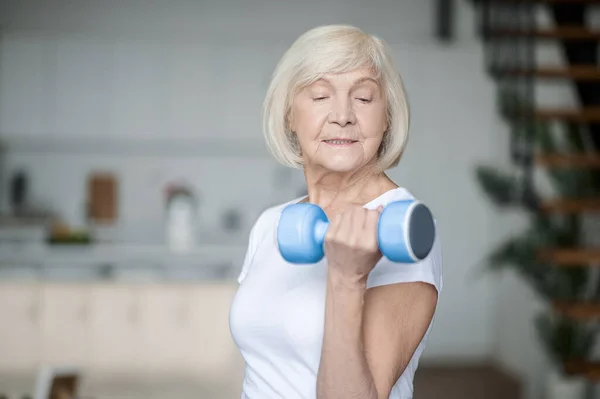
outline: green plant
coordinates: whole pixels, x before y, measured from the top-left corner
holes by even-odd
[[[576,321],[555,313],[551,305],[557,301],[570,301],[585,302],[600,299],[600,285],[595,280],[590,268],[585,265],[574,265],[570,267],[557,267],[541,260],[537,251],[546,248],[575,248],[583,246],[584,235],[582,227],[583,219],[582,214],[559,215],[542,212],[537,206],[542,198],[553,196],[564,198],[582,198],[600,194],[600,179],[598,174],[586,169],[566,168],[548,169],[545,173],[552,188],[545,193],[538,185],[524,186],[523,179],[508,171],[488,165],[478,165],[475,171],[476,178],[483,191],[492,203],[503,211],[517,210],[523,213],[527,219],[527,227],[522,231],[510,236],[494,248],[486,257],[485,270],[496,272],[510,270],[517,273],[549,307],[535,317],[535,326],[543,348],[558,368],[568,361],[586,359],[595,343],[597,325],[595,323]],[[563,134],[556,134],[547,122],[533,123],[529,120],[516,117],[515,110],[528,109],[513,92],[502,90],[499,99],[500,111],[509,125],[515,140],[524,141],[528,140],[533,149],[545,152],[564,154],[585,152],[585,132],[577,126],[569,125]]]

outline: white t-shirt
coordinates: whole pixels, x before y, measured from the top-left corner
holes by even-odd
[[[233,300],[230,312],[230,327],[232,336],[245,361],[245,374],[241,399],[307,399],[316,398],[316,384],[323,339],[326,291],[327,264],[326,257],[314,265],[296,265],[288,263],[282,258],[278,249],[276,235],[278,221],[282,210],[288,204],[300,201],[302,197],[268,209],[259,216],[251,230],[248,250],[238,279],[240,286]],[[434,285],[438,291],[438,298],[442,288],[442,261],[441,246],[437,235],[429,257],[417,263],[412,264],[394,263],[383,257],[371,272],[367,281],[367,288],[401,282],[421,281]],[[432,327],[433,320],[404,372],[392,389],[389,399],[410,399],[413,395],[413,378]],[[385,193],[363,207],[373,209],[393,201],[414,198],[405,188],[396,188]]]

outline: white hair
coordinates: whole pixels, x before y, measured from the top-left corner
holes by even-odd
[[[387,108],[387,128],[378,155],[377,165],[381,171],[397,166],[407,142],[409,126],[409,108],[402,78],[395,68],[390,49],[384,41],[355,27],[347,25],[329,25],[311,29],[299,37],[285,53],[277,65],[275,70],[263,104],[263,132],[270,152],[279,163],[294,168],[301,168],[302,159],[295,136],[289,128],[289,116],[296,92],[328,74],[349,72],[364,67],[372,68],[384,92]]]

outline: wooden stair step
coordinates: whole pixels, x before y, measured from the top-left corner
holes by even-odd
[[[527,37],[531,36],[538,39],[576,40],[595,40],[600,41],[600,31],[593,31],[580,26],[563,26],[561,27],[531,30],[513,29],[496,29],[492,30],[491,35],[495,37],[504,37],[511,38],[518,37]]]
[[[559,199],[551,199],[543,201],[540,205],[541,210],[545,212],[566,213],[595,212],[600,212],[600,198],[583,198],[567,199],[561,198]]]
[[[540,67],[535,69],[509,68],[499,72],[502,74],[519,77],[520,76],[530,76],[543,79],[568,79],[582,81],[600,81],[600,68],[593,65],[576,65],[568,67]]]
[[[594,361],[566,361],[563,368],[565,372],[570,375],[577,375],[585,377],[588,380],[594,382],[600,382],[600,362]]]
[[[540,109],[533,111],[533,114],[536,119],[545,121],[558,120],[569,122],[585,123],[600,122],[600,107],[594,106],[596,107],[589,107],[578,109]]]
[[[596,5],[600,4],[600,0],[491,0],[491,3],[507,4],[514,3],[524,4],[526,3],[549,4],[549,5],[564,4],[579,4]]]
[[[600,318],[600,303],[595,303],[591,302],[587,303],[578,303],[555,301],[553,304],[555,311],[566,317],[576,320],[581,320],[583,321],[596,319]]]
[[[537,251],[537,255],[538,261],[547,262],[557,266],[566,267],[577,267],[581,265],[592,266],[600,266],[600,248],[543,248]]]
[[[540,166],[553,168],[566,167],[589,168],[600,168],[600,153],[596,154],[561,154],[544,153],[535,155],[535,163]]]

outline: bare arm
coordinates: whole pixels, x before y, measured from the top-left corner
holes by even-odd
[[[317,398],[322,399],[383,399],[388,397],[394,384],[403,372],[431,322],[437,301],[437,292],[433,286],[423,283],[403,283],[373,288],[366,290],[364,283],[350,284],[332,276],[328,278],[324,336],[321,361],[317,383]]]
[[[421,282],[399,283],[366,289],[367,277],[381,256],[374,238],[378,213],[355,208],[347,214],[339,215],[330,226],[325,241],[325,250],[328,257],[328,269],[324,333],[320,365],[317,378],[317,399],[387,399],[394,384],[402,374],[431,323],[437,303],[437,290],[433,285]]]
[[[317,381],[317,398],[324,399],[344,398],[349,399],[377,399],[378,395],[374,380],[369,368],[365,354],[363,331],[363,315],[365,287],[365,283],[347,283],[338,277],[329,273],[327,281],[327,288],[324,335],[320,366]]]

